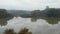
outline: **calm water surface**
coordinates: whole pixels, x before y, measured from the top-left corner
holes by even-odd
[[[5,26],[0,26],[0,34],[3,34],[4,30],[9,29],[14,29],[15,31],[16,32],[17,32],[21,29],[25,27],[29,29],[30,32],[31,30],[33,34],[60,34],[60,23],[54,25],[48,24],[46,20],[40,19],[39,19],[35,22],[31,22],[31,18],[24,18],[18,17],[14,17],[14,18],[7,21],[9,23]]]

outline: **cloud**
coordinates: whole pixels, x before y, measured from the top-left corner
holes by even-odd
[[[55,7],[53,6],[57,7],[60,7],[60,6],[58,6],[60,3],[60,1],[58,0],[0,0],[0,8],[12,9],[16,9],[29,10],[40,9],[44,9],[47,5],[51,7]]]

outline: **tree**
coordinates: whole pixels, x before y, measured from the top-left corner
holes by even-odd
[[[7,24],[7,20],[11,19],[12,17],[13,19],[13,15],[9,14],[6,9],[0,9],[0,25],[3,26],[1,25],[6,25]]]
[[[35,10],[31,12],[32,17],[36,17],[40,15],[40,10]]]

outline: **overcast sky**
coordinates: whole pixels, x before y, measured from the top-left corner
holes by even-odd
[[[57,8],[60,8],[60,0],[0,0],[0,8],[11,9],[15,9],[26,10],[30,10],[41,9],[41,10],[46,8],[46,6]]]

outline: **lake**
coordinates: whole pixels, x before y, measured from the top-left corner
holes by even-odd
[[[55,25],[50,24],[49,25],[47,21],[42,19],[38,19],[36,22],[32,22],[31,19],[32,18],[26,18],[18,17],[14,17],[14,18],[7,21],[7,25],[3,26],[0,26],[0,34],[3,34],[4,30],[9,29],[14,29],[15,32],[17,32],[23,28],[28,28],[29,30],[30,31],[34,34],[60,34],[60,22],[57,23],[59,24],[53,24]]]

